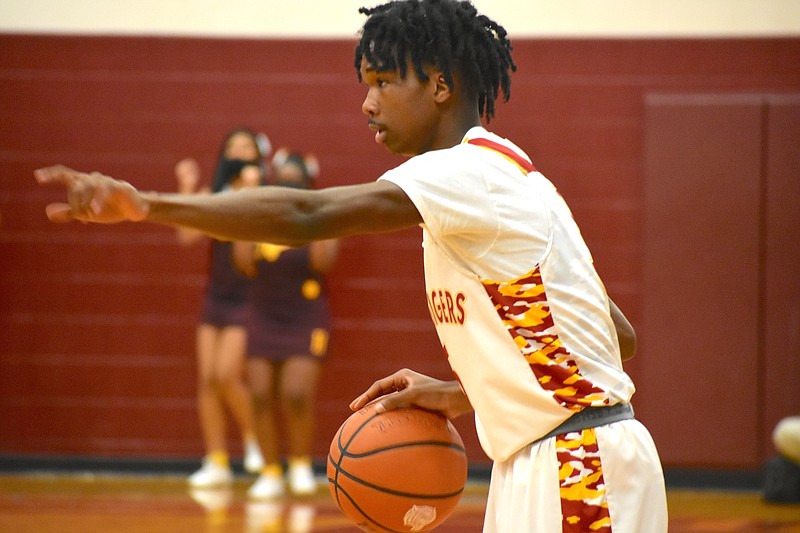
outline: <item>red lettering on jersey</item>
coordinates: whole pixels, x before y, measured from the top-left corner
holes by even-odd
[[[466,298],[464,294],[459,292],[456,296],[456,306],[458,313],[457,322],[461,325],[463,325],[465,321],[465,312],[464,305]]]
[[[448,292],[446,292],[447,313],[445,315],[446,319],[444,320],[449,323],[455,323],[456,321],[454,314],[454,310],[453,301],[452,295]]]
[[[466,296],[460,292],[454,294],[445,289],[431,290],[428,299],[428,303],[429,311],[435,324],[453,324],[464,325],[466,318],[466,313],[465,306]]]

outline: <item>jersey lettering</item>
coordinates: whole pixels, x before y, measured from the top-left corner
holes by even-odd
[[[429,292],[428,297],[428,302],[429,310],[433,319],[436,324],[451,324],[464,325],[466,318],[464,305],[466,297],[461,291],[454,294],[445,289],[436,289]]]

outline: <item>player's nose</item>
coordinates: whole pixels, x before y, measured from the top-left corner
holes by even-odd
[[[372,90],[368,90],[365,98],[362,104],[362,111],[365,115],[372,116],[376,115],[379,109],[375,98]]]

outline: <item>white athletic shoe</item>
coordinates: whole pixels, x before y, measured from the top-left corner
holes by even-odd
[[[275,499],[284,495],[284,486],[282,477],[270,474],[261,474],[253,485],[249,488],[247,493],[249,498],[253,499],[266,500]]]
[[[208,460],[204,460],[202,467],[188,478],[189,485],[195,488],[218,487],[216,486],[227,485],[232,484],[233,478],[230,468],[221,467]]]
[[[306,496],[315,494],[317,489],[317,485],[311,465],[304,462],[297,462],[300,464],[290,464],[287,475],[289,487],[292,494],[298,496]]]
[[[257,474],[263,469],[264,465],[263,457],[258,446],[255,442],[245,443],[244,469],[251,474]]]

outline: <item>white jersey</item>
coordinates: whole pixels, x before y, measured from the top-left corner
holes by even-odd
[[[429,308],[447,358],[475,410],[477,432],[483,448],[492,460],[502,460],[544,435],[581,408],[629,402],[635,387],[622,368],[617,336],[610,314],[608,297],[571,213],[551,182],[533,168],[529,159],[518,147],[478,126],[469,131],[461,145],[416,156],[380,177],[401,187],[414,203],[422,218],[426,286]]]

